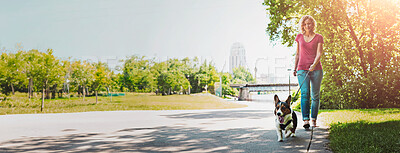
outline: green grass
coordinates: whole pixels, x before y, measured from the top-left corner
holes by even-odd
[[[400,148],[400,109],[395,108],[391,109],[366,109],[344,110],[322,110],[319,116],[323,119],[326,124],[330,125],[330,132],[329,136],[331,149],[335,152],[366,152],[370,153],[379,152],[399,152]]]
[[[98,97],[98,104],[96,104],[95,97],[85,97],[85,100],[78,97],[53,99],[49,100],[45,100],[44,108],[43,112],[40,111],[41,105],[41,99],[37,97],[30,100],[28,99],[26,94],[18,93],[15,96],[7,97],[8,100],[0,102],[0,115],[11,114],[25,114],[48,113],[66,113],[77,112],[100,111],[136,110],[183,110],[206,109],[217,109],[238,108],[245,107],[245,105],[238,104],[224,101],[224,100],[215,96],[202,94],[196,95],[181,95],[159,96],[152,94],[129,93],[123,96],[112,97],[112,101],[110,101],[110,97]]]

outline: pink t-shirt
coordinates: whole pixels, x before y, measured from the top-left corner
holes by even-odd
[[[298,34],[296,37],[295,41],[299,44],[299,58],[297,70],[309,70],[309,68],[313,63],[316,57],[317,53],[318,43],[324,43],[322,35],[318,34],[315,34],[314,38],[309,42],[306,42],[304,39],[303,34]],[[315,69],[316,70],[322,70],[322,66],[320,61],[316,66]]]

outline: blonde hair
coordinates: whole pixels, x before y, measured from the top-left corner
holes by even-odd
[[[303,25],[304,25],[306,20],[309,19],[310,19],[313,24],[313,32],[314,34],[317,26],[316,20],[311,16],[309,15],[305,15],[300,19],[299,26],[300,33],[304,34],[306,31],[304,29]]]

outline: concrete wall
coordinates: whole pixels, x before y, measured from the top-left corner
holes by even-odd
[[[250,95],[249,88],[240,88],[239,91],[239,99],[237,100],[241,101],[245,101],[250,99]]]

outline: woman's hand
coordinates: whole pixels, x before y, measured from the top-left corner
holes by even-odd
[[[312,64],[309,69],[309,71],[314,71],[316,66],[315,64]]]
[[[297,71],[295,69],[293,72],[294,77],[295,76],[297,76]]]

